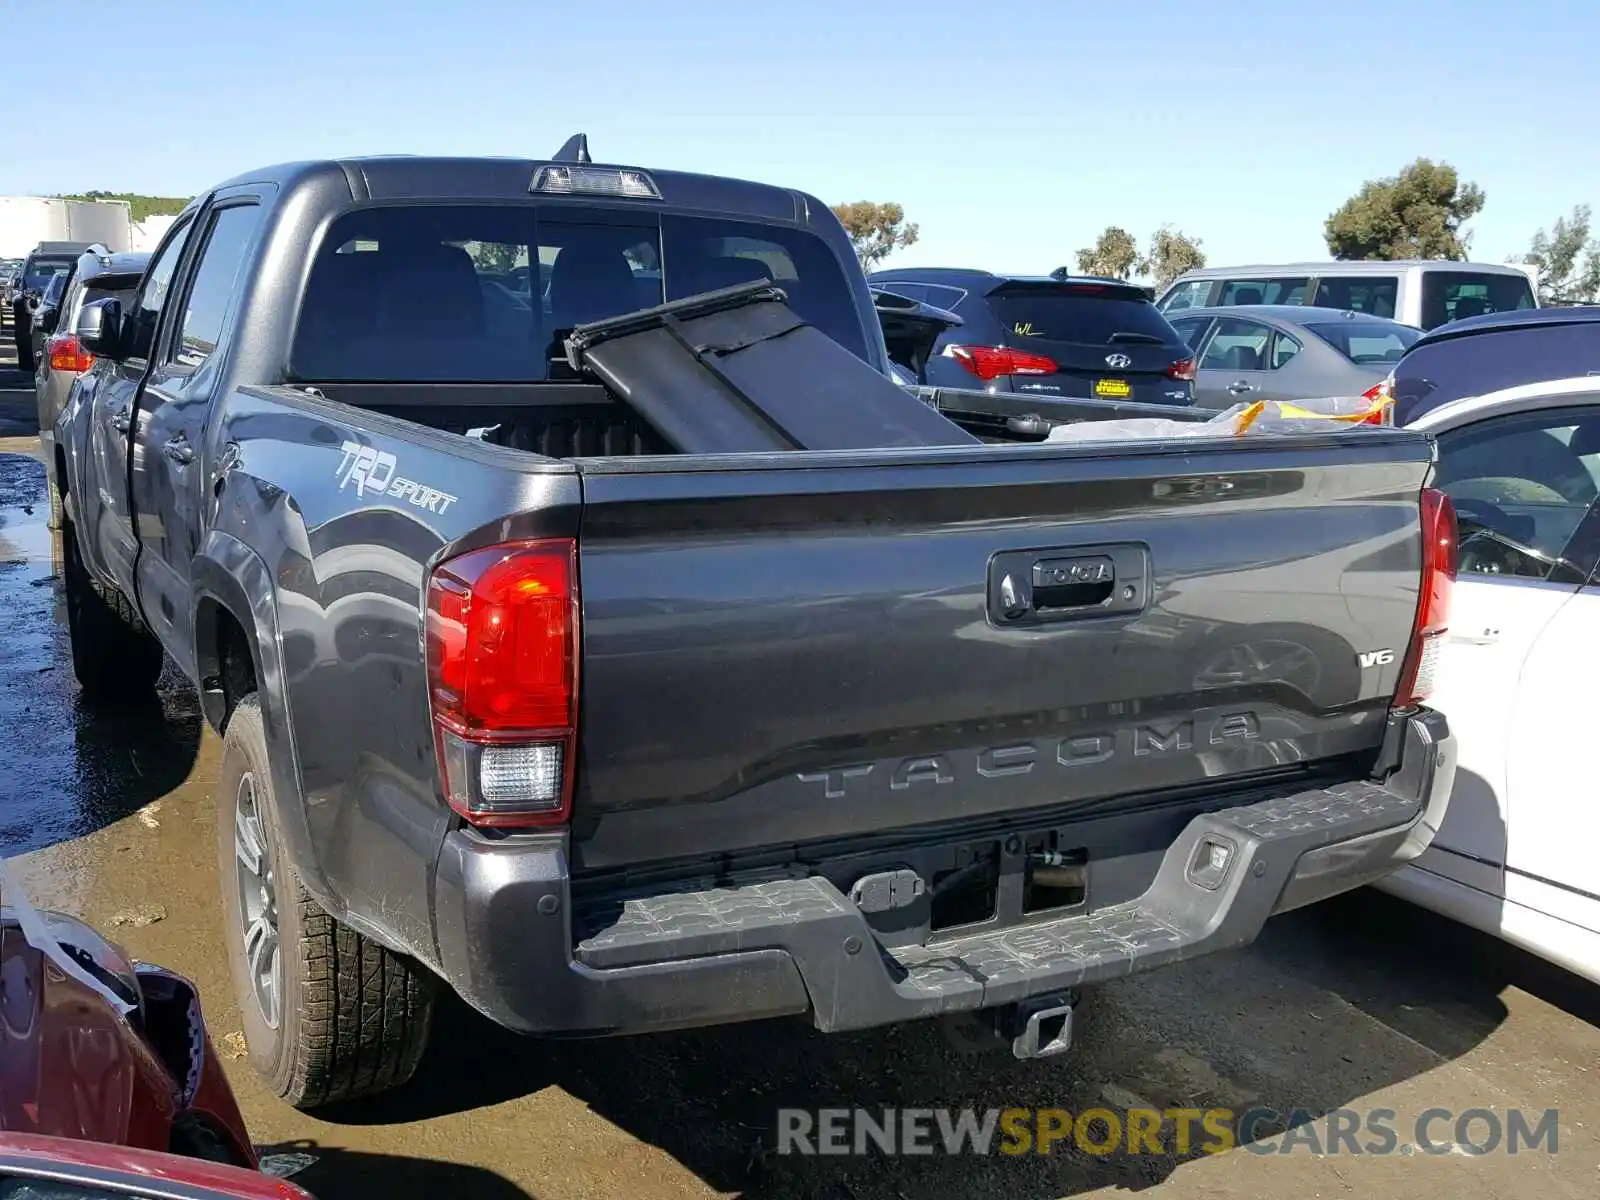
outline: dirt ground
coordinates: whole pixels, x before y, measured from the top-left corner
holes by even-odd
[[[1600,1187],[1600,992],[1526,956],[1377,894],[1361,893],[1274,920],[1256,946],[1106,986],[1087,1000],[1073,1053],[1030,1064],[971,1049],[944,1027],[929,1023],[828,1038],[790,1021],[635,1039],[549,1043],[513,1038],[449,1003],[420,1076],[408,1090],[357,1109],[300,1114],[266,1094],[240,1056],[237,1014],[220,949],[212,797],[219,747],[182,680],[167,679],[157,706],[105,717],[82,707],[72,677],[60,600],[58,552],[49,536],[28,392],[0,390],[0,764],[0,852],[15,855],[33,901],[82,916],[143,958],[183,971],[196,981],[255,1139],[264,1147],[304,1150],[318,1160],[295,1179],[320,1197],[587,1197],[1000,1197],[1029,1200],[1153,1189],[1160,1197],[1595,1197]],[[778,1108],[1051,1106],[1073,1111],[1147,1103],[1159,1107],[1263,1107],[1316,1119],[1336,1108],[1393,1108],[1402,1143],[1424,1109],[1560,1110],[1557,1153],[1355,1156],[1290,1145],[1301,1130],[1220,1155],[1096,1156],[1060,1143],[1049,1156],[797,1157],[774,1154]]]

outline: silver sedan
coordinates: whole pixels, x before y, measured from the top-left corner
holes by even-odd
[[[1331,308],[1257,305],[1187,310],[1168,320],[1196,353],[1195,407],[1223,409],[1240,402],[1362,395],[1385,378],[1407,348],[1421,335],[1421,330],[1381,317]]]

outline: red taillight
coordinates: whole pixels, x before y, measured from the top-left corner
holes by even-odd
[[[58,371],[73,374],[80,374],[87,371],[93,366],[94,357],[83,350],[75,335],[70,334],[54,335],[47,342],[48,357],[52,373]]]
[[[443,791],[451,807],[472,823],[483,826],[557,825],[568,818],[575,763],[579,654],[579,615],[575,542],[571,538],[507,543],[469,552],[436,566],[428,583],[425,635],[430,698]]]
[[[1391,375],[1363,392],[1362,399],[1375,406],[1373,411],[1362,423],[1377,425],[1386,425],[1392,423],[1393,401],[1393,376]]]
[[[1166,370],[1166,375],[1172,379],[1187,382],[1193,382],[1196,378],[1196,368],[1197,364],[1195,358],[1186,358],[1172,363]]]
[[[1446,493],[1428,487],[1421,492],[1421,528],[1423,540],[1422,572],[1416,624],[1401,673],[1395,708],[1409,708],[1425,700],[1432,692],[1437,659],[1443,648],[1456,572],[1457,520],[1453,505]]]
[[[1059,368],[1055,361],[1046,356],[1003,347],[951,345],[947,352],[979,379],[986,381],[1009,375],[1042,375],[1055,374]]]

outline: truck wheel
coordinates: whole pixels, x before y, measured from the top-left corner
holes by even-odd
[[[286,854],[277,816],[259,697],[251,693],[240,701],[226,724],[218,792],[217,833],[227,951],[252,1064],[277,1094],[302,1110],[390,1091],[410,1080],[421,1058],[431,1027],[435,981],[425,968],[334,921],[306,892]]]
[[[85,695],[92,700],[145,698],[153,691],[162,671],[165,657],[161,645],[121,593],[94,580],[82,562],[73,522],[64,520],[62,529],[64,589],[74,673]]]

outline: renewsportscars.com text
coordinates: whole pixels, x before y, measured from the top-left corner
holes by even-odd
[[[873,1110],[840,1108],[815,1110],[779,1109],[776,1152],[791,1155],[1008,1155],[1049,1154],[1059,1146],[1097,1155],[1119,1154],[1164,1156],[1225,1153],[1238,1148],[1261,1155],[1306,1152],[1322,1155],[1486,1154],[1558,1151],[1559,1111],[1430,1108],[1403,1120],[1394,1109],[1335,1109],[1319,1115],[1309,1110],[1168,1108],[1088,1109],[1075,1113],[1060,1108],[958,1109],[910,1108]]]

